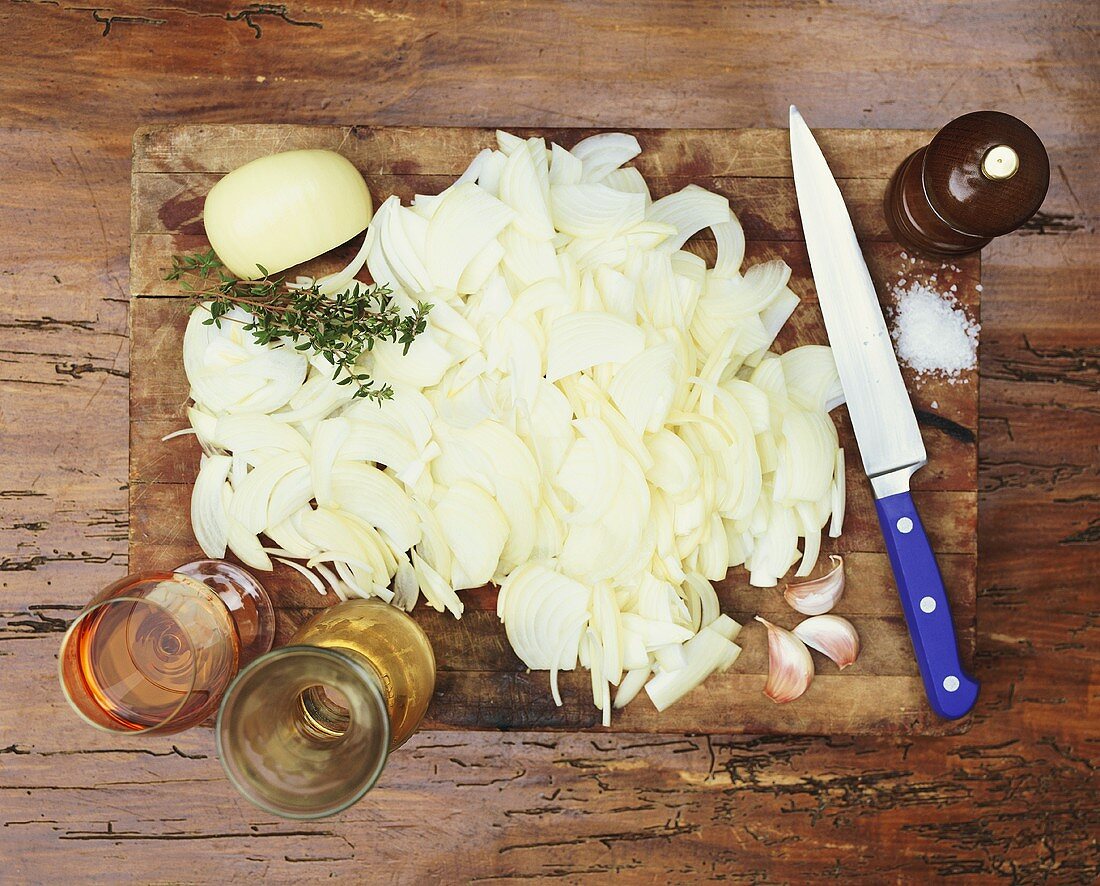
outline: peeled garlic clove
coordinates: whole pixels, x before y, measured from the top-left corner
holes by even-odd
[[[829,657],[842,669],[855,662],[860,650],[860,639],[854,627],[848,620],[836,615],[820,615],[804,620],[794,630],[794,634],[808,646]]]
[[[829,573],[816,579],[788,584],[784,592],[784,598],[791,607],[802,614],[814,616],[821,615],[830,611],[842,595],[845,585],[845,580],[842,557],[830,554],[830,561],[834,564]]]
[[[794,634],[757,616],[755,620],[765,625],[768,631],[769,671],[764,693],[775,702],[781,704],[795,700],[805,692],[813,679],[814,669],[812,658],[805,644]]]

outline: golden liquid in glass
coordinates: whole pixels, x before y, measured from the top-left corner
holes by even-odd
[[[304,623],[290,641],[290,645],[312,645],[331,648],[359,656],[368,664],[382,692],[390,719],[391,749],[399,747],[415,732],[430,703],[435,683],[435,660],[431,646],[422,629],[406,614],[381,601],[351,600],[322,611]],[[302,700],[303,714],[316,725],[338,731],[340,727],[340,703],[326,695],[321,687],[305,693]]]

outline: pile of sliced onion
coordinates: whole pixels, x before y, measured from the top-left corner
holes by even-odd
[[[196,310],[185,335],[184,360],[195,404],[188,416],[205,452],[191,502],[195,535],[208,555],[220,558],[228,549],[250,567],[270,570],[273,557],[296,564],[339,597],[376,596],[409,610],[419,601],[461,617],[461,591],[492,581],[500,586],[497,610],[512,647],[527,667],[549,671],[556,700],[558,672],[584,666],[605,721],[643,689],[662,710],[737,657],[736,623],[721,614],[712,582],[743,564],[753,585],[770,588],[794,565],[807,576],[817,560],[823,529],[837,536],[844,512],[843,460],[829,412],[842,398],[830,350],[812,345],[777,354],[768,349],[799,300],[787,286],[791,269],[777,260],[741,270],[745,237],[725,198],[694,186],[654,201],[636,168],[623,168],[641,149],[629,134],[598,135],[567,149],[501,132],[496,150],[484,150],[450,189],[403,205],[393,196],[378,207],[358,261],[328,283],[343,286],[364,259],[373,280],[391,287],[399,304],[432,303],[428,327],[403,357],[400,345],[382,344],[362,358],[363,369],[394,387],[394,397],[380,406],[333,382],[333,366],[309,350],[256,345],[236,322],[206,327],[207,312]],[[682,246],[707,228],[718,243],[713,270]]]

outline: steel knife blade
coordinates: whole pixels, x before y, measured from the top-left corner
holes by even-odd
[[[866,473],[873,479],[901,471],[907,476],[926,463],[926,452],[896,358],[876,293],[839,188],[817,143],[797,109],[792,107],[790,129],[792,159],[799,209],[821,309]]]

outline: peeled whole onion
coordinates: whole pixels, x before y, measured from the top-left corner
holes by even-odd
[[[363,177],[347,158],[329,150],[295,150],[262,157],[233,170],[214,185],[205,200],[204,223],[209,241],[221,261],[234,275],[242,279],[255,279],[264,275],[260,267],[273,274],[316,257],[351,239],[366,229],[373,215],[372,199]]]

